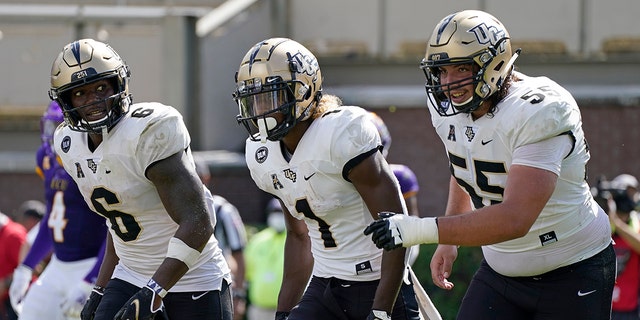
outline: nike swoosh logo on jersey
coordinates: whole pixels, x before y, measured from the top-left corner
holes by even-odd
[[[316,174],[316,172],[315,172],[310,175],[309,176],[305,176],[303,177],[306,182],[308,180]]]
[[[206,291],[203,293],[198,295],[194,294],[192,296],[192,300],[197,300],[199,299],[208,293],[210,291]]]
[[[587,292],[583,292],[579,290],[577,294],[580,297],[588,295],[595,292],[596,290],[589,291]]]
[[[481,143],[483,145],[485,145],[493,141],[493,139],[489,140],[486,141],[482,140]]]

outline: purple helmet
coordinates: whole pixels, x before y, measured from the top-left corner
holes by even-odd
[[[381,117],[374,112],[369,112],[371,118],[377,129],[380,136],[383,147],[382,153],[386,159],[390,148],[391,142],[391,136],[387,127]]]
[[[54,132],[57,127],[60,123],[64,121],[63,113],[58,103],[52,100],[49,104],[41,119],[40,123],[41,133],[41,137],[42,143],[48,153],[53,154],[53,138]]]

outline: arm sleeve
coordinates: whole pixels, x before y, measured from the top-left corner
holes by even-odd
[[[96,262],[91,270],[87,274],[84,279],[87,283],[95,283],[96,280],[99,272],[99,270],[103,260],[106,247],[106,235],[105,238],[97,256]]]
[[[39,223],[38,226],[38,231],[35,239],[31,247],[22,264],[34,269],[37,265],[53,248],[53,241],[47,223],[49,216],[49,212],[48,212]]]

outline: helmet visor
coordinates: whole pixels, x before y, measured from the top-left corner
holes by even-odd
[[[239,105],[241,116],[244,118],[253,118],[271,113],[278,110],[287,103],[288,99],[287,88],[283,88],[278,90],[262,92],[246,96],[240,97],[237,100]]]

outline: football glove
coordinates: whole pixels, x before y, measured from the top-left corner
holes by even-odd
[[[153,310],[153,306],[156,294],[149,286],[145,286],[130,298],[118,312],[115,316],[113,320],[150,320],[154,319],[156,313],[163,308],[163,302],[157,309]]]
[[[92,285],[85,281],[80,281],[72,290],[68,292],[62,303],[61,308],[63,312],[66,316],[74,318],[78,318],[82,309],[86,302],[89,295],[92,291]]]
[[[291,312],[281,311],[277,311],[275,314],[275,320],[287,320],[290,313]]]
[[[104,293],[104,288],[95,285],[90,294],[89,299],[85,303],[80,314],[81,320],[94,320],[95,313],[102,298]]]
[[[32,269],[22,263],[21,265],[14,270],[11,284],[9,290],[9,296],[11,305],[15,311],[19,314],[21,310],[21,303],[25,296],[31,282],[33,273]]]
[[[409,247],[423,243],[438,243],[438,228],[436,218],[422,218],[389,212],[382,212],[378,214],[381,219],[374,221],[365,228],[364,235],[372,235],[372,240],[379,249],[391,250],[400,247]]]

